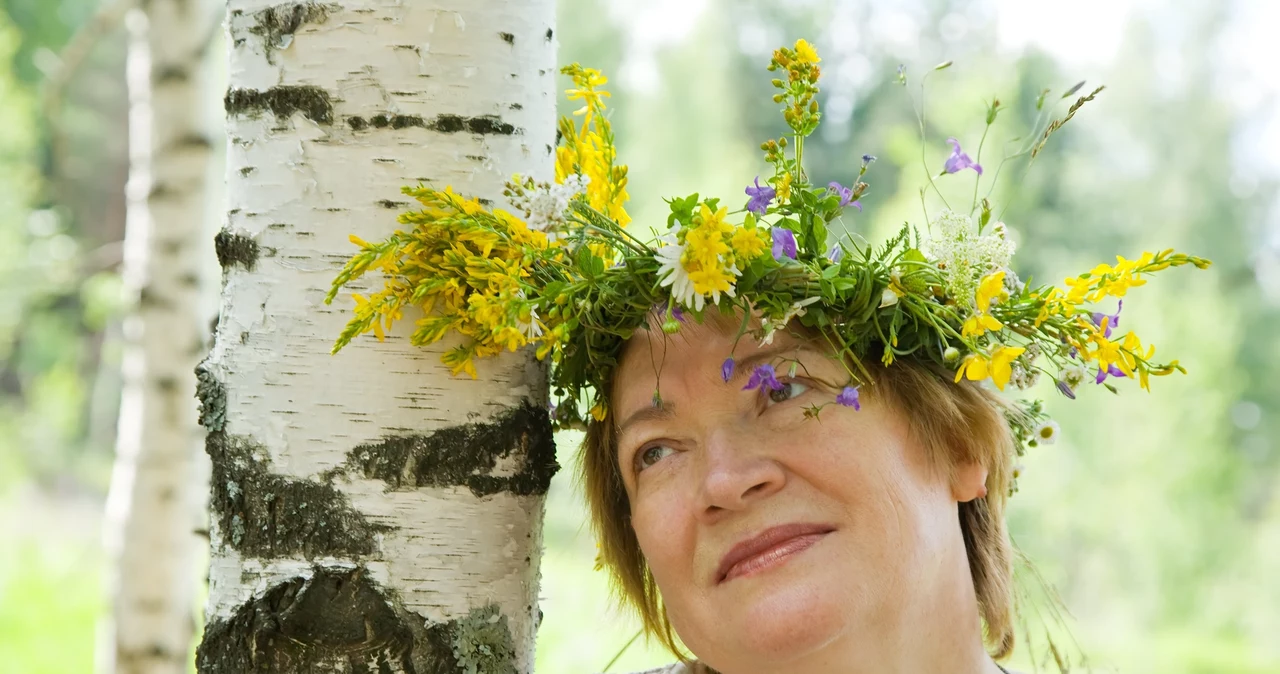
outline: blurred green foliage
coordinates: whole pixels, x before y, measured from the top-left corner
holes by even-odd
[[[1058,280],[1120,255],[1172,247],[1216,261],[1209,272],[1170,273],[1131,294],[1123,319],[1190,369],[1190,375],[1159,380],[1149,395],[1133,389],[1116,398],[1098,387],[1072,403],[1041,389],[1066,433],[1061,443],[1031,453],[1009,516],[1016,541],[1073,613],[1066,623],[1092,664],[1125,672],[1171,674],[1280,672],[1280,498],[1280,308],[1255,275],[1277,186],[1239,158],[1250,128],[1219,85],[1224,29],[1242,1],[1197,0],[1174,9],[1147,6],[1128,27],[1118,56],[1098,69],[1109,88],[1053,138],[1030,172],[1009,164],[992,198],[1020,243],[1017,272],[1025,279]],[[120,316],[112,246],[122,235],[118,202],[124,179],[122,41],[110,34],[67,88],[55,116],[41,108],[38,95],[56,54],[93,9],[95,0],[2,0],[0,9],[0,424],[0,535],[17,539],[0,554],[0,662],[24,672],[85,671],[101,603],[97,592],[100,552],[83,527],[6,527],[34,506],[90,512],[105,492],[119,383],[114,352]],[[816,183],[851,179],[862,154],[877,154],[864,214],[845,217],[852,234],[876,241],[908,219],[920,223],[921,148],[914,113],[922,75],[938,62],[953,58],[955,65],[928,78],[925,160],[936,174],[949,151],[944,139],[954,135],[975,154],[985,102],[997,96],[1005,107],[980,158],[992,176],[1005,142],[1028,131],[1042,87],[1060,94],[1082,77],[1049,55],[1032,50],[1015,59],[998,50],[994,17],[958,0],[908,2],[919,35],[913,47],[879,37],[890,30],[882,4],[708,0],[701,11],[660,20],[665,40],[644,33],[641,3],[560,0],[560,60],[598,67],[610,75],[620,157],[631,166],[632,214],[639,234],[666,216],[661,198],[697,192],[733,201],[765,165],[755,147],[784,129],[763,70],[774,44],[808,36],[824,56],[824,127],[805,149]],[[635,631],[635,620],[610,609],[604,577],[590,570],[595,552],[571,478],[576,437],[561,436],[561,471],[548,502],[538,672],[597,672]],[[670,660],[656,647],[640,643],[610,671],[629,671]],[[948,201],[966,204],[974,191],[971,172],[938,181]],[[1028,615],[1048,605],[1027,572]],[[967,34],[957,39],[952,16],[967,16]],[[908,87],[895,84],[897,64],[906,64]],[[1180,56],[1172,77],[1167,59],[1171,42]],[[1196,27],[1172,38],[1166,24]],[[61,649],[40,645],[56,631]]]

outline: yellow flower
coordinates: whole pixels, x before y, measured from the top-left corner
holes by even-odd
[[[689,272],[689,278],[693,285],[694,291],[704,295],[711,294],[717,291],[733,296],[732,282],[734,278],[727,270],[717,267],[704,268]]]
[[[993,317],[985,314],[975,314],[965,321],[963,325],[962,332],[962,337],[974,337],[982,335],[987,331],[995,331],[1002,328],[1003,324]]]
[[[799,39],[795,44],[794,52],[795,51],[797,60],[803,63],[815,64],[821,61],[815,49],[810,43],[803,39]]]
[[[993,300],[1004,294],[1004,285],[1005,271],[999,271],[985,277],[981,282],[976,293],[976,307],[978,312],[987,312]]]
[[[602,399],[592,407],[590,411],[591,416],[597,421],[603,421],[607,415],[607,407],[604,401]]]
[[[778,203],[786,203],[789,199],[791,192],[792,176],[789,172],[784,174],[782,178],[777,182],[776,195]]]
[[[747,229],[743,227],[737,227],[731,239],[731,245],[737,257],[745,263],[750,261],[763,254],[768,247],[762,235],[763,229]]]
[[[981,381],[989,376],[999,389],[1003,390],[1011,377],[1012,371],[1012,362],[1026,350],[1022,347],[1001,347],[995,351],[989,359],[981,354],[971,354],[965,358],[956,374],[954,381],[958,382],[963,378],[967,378],[972,381]]]
[[[568,176],[575,174],[574,167],[576,159],[576,155],[568,146],[559,146],[556,151],[556,175],[555,177],[557,184],[563,184]]]
[[[586,68],[574,76],[574,80],[577,87],[566,91],[568,100],[580,100],[584,101],[584,106],[572,113],[577,116],[586,115],[587,119],[591,120],[591,111],[592,107],[605,108],[602,98],[612,96],[608,91],[597,91],[596,88],[607,84],[608,79],[596,69]]]
[[[1012,371],[1011,366],[1013,361],[1026,350],[1022,347],[1002,347],[992,355],[990,367],[990,376],[998,389],[1003,390],[1011,377]]]
[[[963,360],[954,380],[957,384],[963,378],[967,378],[971,381],[980,381],[984,379],[988,376],[988,361],[986,357],[980,354],[971,354]]]
[[[701,227],[690,229],[686,236],[687,252],[689,259],[707,267],[720,267],[720,256],[730,251],[730,246],[725,243],[723,235],[718,232],[710,231]]]

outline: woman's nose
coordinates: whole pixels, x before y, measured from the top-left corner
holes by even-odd
[[[761,446],[762,439],[724,429],[718,429],[710,434],[704,455],[705,465],[701,487],[704,514],[713,516],[723,511],[743,510],[755,502],[780,490],[785,482],[785,471],[765,446]]]

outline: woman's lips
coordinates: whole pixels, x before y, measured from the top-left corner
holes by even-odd
[[[767,568],[779,563],[791,556],[809,548],[835,529],[829,525],[796,523],[774,527],[735,545],[722,559],[716,575],[717,584]]]

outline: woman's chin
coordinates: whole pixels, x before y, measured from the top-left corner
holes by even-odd
[[[742,650],[766,661],[785,662],[818,650],[837,638],[846,626],[850,607],[830,590],[835,586],[809,573],[802,578],[768,578],[768,573],[759,578],[749,577],[735,580],[750,581],[735,589],[740,593],[734,607],[725,607],[725,614],[734,616],[731,622]]]

